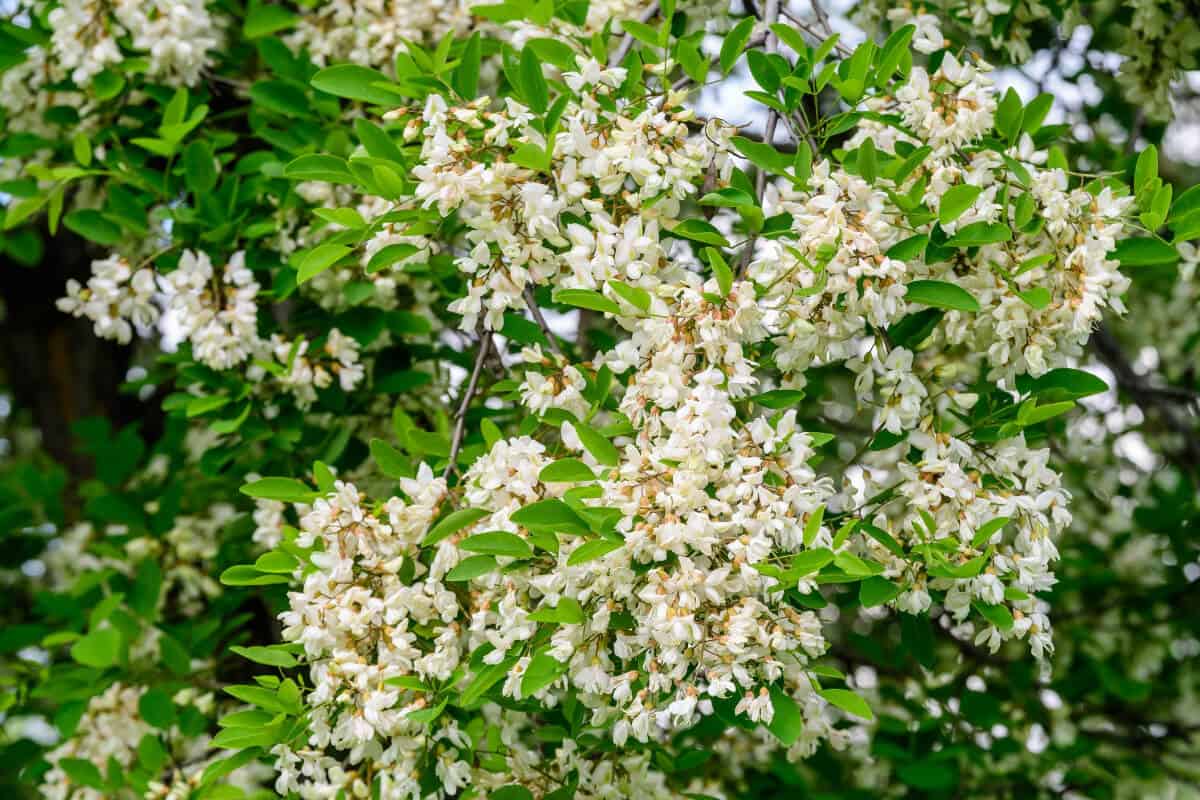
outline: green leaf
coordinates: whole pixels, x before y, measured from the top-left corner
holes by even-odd
[[[992,223],[984,221],[977,221],[963,227],[946,242],[946,246],[953,247],[970,247],[1012,241],[1012,230],[1004,223]]]
[[[205,141],[198,140],[191,143],[184,151],[183,160],[186,182],[189,190],[198,195],[211,191],[217,184],[218,173],[215,165],[216,161],[211,149]]]
[[[1020,97],[1013,88],[1009,87],[997,107],[995,119],[995,127],[1002,137],[1010,143],[1014,142],[1021,131],[1022,113],[1023,109]]]
[[[787,408],[799,404],[805,397],[805,391],[794,389],[775,389],[750,397],[751,401],[770,409],[778,410]]]
[[[565,457],[543,467],[539,474],[539,480],[544,483],[561,482],[587,482],[597,479],[590,467],[578,459]]]
[[[455,70],[451,83],[456,92],[463,98],[469,101],[476,99],[482,51],[482,46],[480,34],[477,30],[467,41],[460,57],[459,65]]]
[[[227,728],[220,731],[212,738],[210,745],[215,748],[243,750],[245,748],[268,748],[276,744],[282,735],[276,726],[265,726],[260,728]]]
[[[289,583],[290,579],[288,575],[262,573],[251,565],[236,565],[227,569],[220,575],[219,580],[223,585],[234,586],[256,586]]]
[[[292,83],[284,81],[258,81],[250,88],[250,97],[254,105],[271,112],[292,117],[305,117],[311,114],[311,102],[304,91]]]
[[[381,127],[363,118],[359,118],[354,121],[354,127],[356,135],[371,157],[385,160],[403,165],[405,161],[404,156],[387,131]]]
[[[874,183],[877,176],[877,157],[874,142],[871,138],[866,138],[856,152],[858,153],[856,164],[859,175],[868,183]]]
[[[787,578],[799,579],[816,572],[833,561],[835,557],[833,551],[828,548],[816,548],[798,553],[791,558],[786,574]]]
[[[15,227],[39,211],[49,198],[46,194],[39,193],[31,197],[24,198],[16,202],[10,202],[5,208],[4,229],[9,230]]]
[[[79,209],[67,214],[63,220],[66,227],[84,238],[105,246],[115,246],[121,241],[122,235],[120,226],[103,216],[100,212],[93,209]]]
[[[111,626],[94,630],[75,642],[70,649],[71,656],[78,663],[97,668],[103,668],[115,665],[119,660],[122,641],[120,632]]]
[[[885,255],[891,259],[904,262],[912,261],[922,256],[929,242],[929,237],[924,234],[918,234],[907,238],[889,248]]]
[[[384,440],[377,438],[372,438],[369,444],[369,448],[372,458],[386,477],[398,479],[412,476],[412,466],[408,459],[395,448]]]
[[[221,717],[218,721],[219,727],[260,727],[269,723],[274,718],[270,713],[259,709],[248,709],[231,713]]]
[[[1105,381],[1089,372],[1068,368],[1057,368],[1051,370],[1034,380],[1032,391],[1038,394],[1053,392],[1065,393],[1069,397],[1076,399],[1106,392],[1109,388]]]
[[[439,704],[408,713],[407,718],[416,723],[426,725],[432,722],[440,716],[448,704],[448,699],[443,699]]]
[[[1027,290],[1017,292],[1017,295],[1025,302],[1036,310],[1041,310],[1049,306],[1052,301],[1052,297],[1049,291],[1043,287],[1033,287]]]
[[[622,21],[622,27],[624,31],[640,42],[652,48],[658,48],[663,44],[659,32],[650,26],[636,20],[627,19]]]
[[[283,175],[289,179],[301,181],[320,181],[336,183],[353,184],[357,181],[350,172],[343,159],[331,155],[319,154],[309,154],[300,156],[287,164],[284,169]]]
[[[859,601],[863,607],[875,607],[889,602],[897,597],[904,588],[880,576],[873,576],[864,580],[860,585]]]
[[[804,527],[803,534],[803,540],[806,548],[811,547],[819,531],[824,519],[825,507],[822,505],[809,515]]]
[[[106,789],[105,783],[101,772],[91,761],[78,758],[60,758],[56,765],[69,777],[69,782],[102,791]]]
[[[547,150],[531,142],[526,142],[519,145],[515,151],[510,155],[509,160],[518,165],[539,172],[548,172],[551,162],[551,155]]]
[[[556,659],[547,652],[540,652],[531,659],[521,680],[521,692],[523,696],[528,697],[551,684],[565,673],[570,664],[561,662]]]
[[[510,515],[510,522],[529,528],[539,528],[581,533],[586,533],[589,529],[585,522],[568,506],[561,500],[551,498],[539,501],[519,509]]]
[[[422,541],[422,546],[432,546],[449,536],[487,516],[492,513],[484,509],[474,508],[467,508],[454,511],[448,514],[436,523]]]
[[[766,727],[785,747],[789,747],[798,740],[804,729],[804,718],[799,706],[794,699],[780,688],[773,686],[769,690],[774,713],[771,721]]]
[[[497,566],[496,558],[489,555],[479,555],[466,558],[453,568],[445,577],[445,581],[450,582],[468,581],[493,571]]]
[[[260,3],[252,3],[243,24],[243,35],[248,39],[254,39],[267,36],[292,26],[298,17],[281,5],[264,5]]]
[[[555,302],[580,308],[620,315],[620,308],[616,302],[594,290],[586,289],[564,289],[554,293],[553,298]]]
[[[129,606],[144,618],[152,619],[156,616],[163,580],[162,569],[156,558],[146,558],[138,565],[128,601]]]
[[[1014,619],[1010,610],[1002,604],[987,604],[980,601],[974,601],[972,605],[985,619],[1001,631],[1007,631],[1011,629],[1014,623]]]
[[[245,685],[234,685],[223,688],[226,693],[246,703],[274,712],[289,713],[294,710],[291,704],[286,703],[276,690],[259,686]]]
[[[541,61],[531,47],[525,47],[522,51],[520,60],[519,71],[522,93],[527,104],[531,110],[538,114],[542,114],[547,110],[549,103],[549,94],[548,87],[542,72]]]
[[[982,187],[965,184],[961,184],[951,188],[942,196],[938,212],[939,221],[944,225],[952,222],[959,218],[967,209],[971,207],[982,192]]]
[[[138,764],[148,771],[157,774],[166,762],[169,756],[158,736],[152,733],[147,733],[142,737],[137,747]]]
[[[266,477],[243,485],[240,489],[241,493],[253,498],[262,499],[304,503],[312,501],[316,493],[303,483],[293,478],[273,477]]]
[[[882,571],[882,566],[874,562],[865,560],[847,550],[835,554],[834,564],[848,575],[854,578],[865,578],[877,574]]]
[[[504,556],[520,559],[532,558],[533,551],[529,544],[519,536],[505,531],[491,531],[470,536],[459,543],[460,549],[487,555]]]
[[[73,154],[77,162],[83,167],[89,167],[93,157],[93,152],[91,144],[86,134],[81,132],[76,134],[72,141],[72,148]]]
[[[1174,201],[1171,207],[1169,218],[1174,221],[1183,219],[1200,210],[1200,183],[1182,192]]]
[[[621,540],[604,538],[589,540],[572,552],[567,561],[568,566],[573,566],[595,560],[623,547],[625,543]]]
[[[650,294],[644,289],[616,280],[610,280],[606,284],[614,293],[634,307],[645,313],[649,312],[652,300]]]
[[[941,281],[919,280],[908,284],[906,288],[906,298],[909,302],[941,308],[970,312],[976,312],[980,310],[979,302],[965,290],[954,284]]]
[[[530,790],[518,784],[510,784],[493,791],[489,796],[490,800],[533,800],[533,796]],[[526,694],[523,689],[523,694]]]
[[[779,152],[772,145],[755,141],[744,137],[736,136],[730,139],[735,148],[744,156],[758,167],[774,174],[785,174],[791,164],[791,159],[785,154]]]
[[[353,64],[339,64],[322,69],[313,76],[310,82],[313,87],[323,92],[339,97],[385,106],[394,106],[399,104],[398,95],[380,88],[374,84],[392,85],[383,73],[367,67]]]
[[[365,270],[367,274],[373,274],[413,255],[421,250],[416,245],[405,243],[397,243],[387,245],[374,253],[369,260]]]
[[[704,253],[712,269],[718,284],[718,288],[722,297],[727,297],[732,287],[734,275],[732,270],[718,249],[710,247],[704,249]]]
[[[903,58],[909,51],[909,45],[915,33],[916,27],[910,24],[902,26],[890,35],[881,49],[878,64],[876,68],[874,82],[879,86],[885,86],[900,65]]]
[[[608,439],[591,427],[583,423],[570,423],[583,445],[599,464],[611,467],[616,466],[620,459],[620,451]]]
[[[302,284],[329,268],[351,252],[352,248],[345,245],[330,243],[325,243],[317,246],[299,255],[296,265],[297,273],[297,283]]]
[[[552,64],[564,72],[579,70],[575,51],[567,44],[554,38],[537,38],[526,41],[525,46],[533,49],[536,55],[542,60]]]
[[[230,650],[256,663],[284,668],[293,667],[298,663],[295,657],[289,652],[276,647],[260,646],[243,647],[239,646],[231,646]]]
[[[1179,259],[1179,254],[1175,248],[1158,239],[1144,238],[1127,238],[1119,241],[1109,256],[1119,261],[1122,267],[1167,265],[1176,263]]]
[[[746,16],[726,34],[721,46],[719,56],[719,63],[723,74],[728,75],[745,49],[745,45],[751,36],[756,19],[752,16]]]
[[[719,247],[730,247],[729,243],[716,227],[702,219],[691,218],[683,221],[669,231],[673,236]]]
[[[1018,423],[1024,426],[1034,425],[1070,411],[1075,407],[1074,401],[1060,401],[1037,406],[1029,405],[1023,405],[1018,415]]]
[[[529,615],[529,619],[536,622],[545,622],[565,624],[582,624],[587,620],[582,607],[577,600],[569,597],[562,597],[554,608],[540,608]]]
[[[1135,166],[1134,179],[1134,187],[1135,193],[1140,194],[1148,185],[1152,181],[1158,177],[1158,154],[1155,145],[1149,145],[1140,153]]]
[[[291,575],[300,564],[300,560],[291,554],[280,550],[273,550],[265,553],[257,558],[253,567],[260,572]]]
[[[874,715],[870,707],[864,699],[852,691],[844,689],[822,689],[817,693],[829,703],[846,712],[869,721],[874,719]]]
[[[495,684],[506,677],[512,666],[517,661],[517,657],[509,657],[494,665],[489,665],[478,671],[473,677],[471,681],[461,694],[459,704],[464,707],[470,707],[477,701]]]
[[[176,709],[170,694],[161,688],[155,688],[147,691],[139,698],[138,705],[140,716],[150,725],[164,731],[169,730],[176,720]]]
[[[1042,93],[1029,102],[1024,109],[1021,125],[1021,131],[1032,135],[1038,131],[1053,105],[1053,96],[1047,93]]]
[[[1010,521],[1010,517],[998,517],[980,526],[976,531],[972,539],[972,547],[979,548],[988,543],[994,535],[999,531]]]
[[[92,90],[97,100],[106,101],[116,97],[124,88],[126,84],[125,78],[116,71],[106,68],[94,77],[92,83]]]

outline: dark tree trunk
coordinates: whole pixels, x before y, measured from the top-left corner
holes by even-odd
[[[54,302],[65,294],[66,280],[73,278],[83,283],[88,279],[93,256],[84,240],[64,230],[48,241],[41,265],[26,267],[0,256],[0,297],[4,302],[0,317],[0,375],[13,393],[15,412],[29,411],[47,453],[66,468],[73,484],[92,473],[91,459],[73,447],[72,424],[93,415],[107,417],[116,428],[140,420],[156,430],[157,407],[118,392],[130,364],[131,348],[96,337],[88,320],[75,318],[58,310]]]

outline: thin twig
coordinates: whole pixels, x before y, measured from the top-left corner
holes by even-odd
[[[535,321],[538,325],[547,339],[550,347],[557,356],[562,357],[564,355],[558,343],[555,335],[549,327],[537,303],[531,286],[526,286],[524,293],[524,297],[527,305]]]
[[[455,469],[457,458],[463,442],[467,411],[477,390],[479,380],[483,367],[492,344],[493,335],[491,331],[486,331],[481,336],[478,350],[468,384],[465,388],[455,415],[455,422],[448,462],[443,474],[443,479],[448,478],[451,472]]]
[[[817,19],[817,23],[824,31],[826,36],[830,36],[833,34],[828,15],[823,6],[820,0],[811,0],[812,9]]]

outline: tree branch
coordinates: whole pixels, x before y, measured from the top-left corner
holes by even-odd
[[[1183,439],[1182,453],[1171,453],[1164,448],[1164,452],[1183,471],[1195,475],[1200,469],[1200,439],[1194,425],[1189,425],[1186,419],[1178,416],[1176,406],[1172,401],[1173,393],[1148,385],[1132,368],[1115,336],[1102,324],[1094,333],[1089,342],[1091,350],[1112,370],[1120,390],[1127,394],[1145,412],[1154,412],[1168,429]]]
[[[455,426],[453,432],[448,462],[442,477],[447,479],[451,472],[455,470],[457,457],[461,448],[464,435],[466,416],[472,400],[477,390],[479,379],[490,349],[492,345],[493,335],[492,331],[486,331],[481,336],[478,350],[468,384],[465,388],[455,415]]]
[[[524,291],[524,297],[531,314],[547,339],[551,349],[558,357],[565,357],[558,343],[555,335],[550,328],[543,315],[538,305],[534,296],[532,286],[527,285]]]

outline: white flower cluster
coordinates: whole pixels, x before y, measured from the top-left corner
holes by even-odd
[[[899,162],[920,147],[925,158],[900,179],[866,178],[830,161],[818,161],[805,184],[769,188],[764,212],[792,218],[790,231],[757,240],[744,277],[705,279],[686,248],[663,237],[696,194],[730,180],[729,131],[711,124],[697,134],[671,95],[627,111],[613,93],[625,73],[590,61],[562,78],[572,91],[550,148],[522,104],[449,106],[434,94],[409,126],[424,138],[415,198],[465,226],[456,263],[469,280],[467,294],[452,305],[466,331],[497,330],[536,285],[599,291],[618,305],[615,320],[629,334],[584,365],[527,347],[518,392],[523,409],[558,427],[557,436],[500,439],[475,461],[453,490],[425,464],[398,496],[376,506],[345,481],[303,513],[297,546],[316,549],[283,616],[285,640],[303,643],[311,671],[310,736],[304,748],[277,747],[279,789],[314,798],[365,790],[368,775],[381,776],[383,798],[420,797],[418,757],[433,749],[443,797],[466,785],[486,789],[512,782],[547,790],[547,776],[604,769],[610,780],[633,780],[639,744],[662,741],[718,712],[769,725],[785,700],[805,722],[788,755],[809,755],[823,739],[847,747],[855,738],[826,700],[811,662],[827,649],[821,618],[788,599],[816,589],[810,573],[788,571],[802,557],[825,556],[847,572],[883,577],[898,589],[882,601],[908,614],[928,611],[937,592],[959,635],[995,649],[1006,639],[1022,638],[1038,658],[1053,649],[1046,606],[1033,595],[1054,585],[1055,536],[1071,520],[1059,475],[1019,435],[981,444],[967,420],[978,398],[964,388],[982,377],[1013,389],[1015,379],[1072,362],[1104,307],[1118,308],[1126,282],[1108,257],[1131,203],[1111,192],[1074,189],[1025,135],[1004,155],[976,144],[993,129],[996,100],[985,64],[965,64],[947,53],[933,74],[915,66],[907,83],[874,110],[899,114],[905,131],[866,120],[846,148],[870,139],[883,157]],[[489,676],[505,697],[553,708],[577,703],[591,727],[608,732],[623,754],[581,767],[570,739],[550,757],[509,743],[503,769],[480,771],[471,738],[436,705]],[[859,405],[872,408],[871,435],[891,434],[894,443],[853,454],[840,486],[815,471],[814,438],[798,429],[796,411],[773,412],[762,391],[803,389],[808,368],[841,364],[850,371]],[[887,332],[926,306],[908,296],[916,281],[962,290],[979,310],[942,310],[922,341],[892,342]],[[982,235],[986,241],[937,258],[935,235]],[[428,540],[446,505],[474,511],[453,529]],[[921,204],[935,217],[952,192],[963,208],[939,225],[914,213]],[[601,371],[617,376],[615,406],[592,392]],[[931,52],[943,43],[937,26],[921,20],[918,49]],[[484,705],[506,730],[522,730],[520,715]],[[571,478],[542,478],[565,455]],[[264,529],[278,530],[280,508],[263,508]],[[853,418],[858,409],[832,406],[831,418]],[[551,514],[552,525],[534,522],[533,508]],[[586,796],[613,795],[580,780]]]
[[[341,311],[356,304],[390,310],[399,308],[407,293],[411,294],[410,308],[415,313],[421,313],[433,329],[442,328],[442,322],[430,309],[438,300],[436,284],[413,270],[427,264],[431,256],[439,252],[439,243],[430,237],[403,233],[408,223],[386,221],[379,224],[379,230],[363,245],[360,263],[352,266],[335,266],[323,271],[302,285],[301,291],[323,307],[332,311]],[[298,185],[298,191],[310,202],[320,207],[335,208],[351,207],[367,222],[372,223],[391,212],[394,204],[384,198],[368,195],[360,195],[324,184],[307,183]],[[344,230],[342,226],[330,223],[322,226],[301,226],[290,234],[282,250],[288,253],[301,246],[307,247],[317,244],[329,234]],[[390,262],[386,267],[365,271],[379,253],[392,246],[402,246],[413,249],[409,254]]]
[[[250,356],[258,341],[256,297],[260,288],[250,269],[246,267],[244,253],[240,251],[233,254],[218,277],[207,253],[187,250],[182,255],[176,268],[160,278],[167,313],[180,336],[190,342],[195,359],[215,370],[226,370],[245,362]]]
[[[51,767],[45,774],[40,788],[41,796],[49,800],[106,800],[104,791],[74,783],[58,763],[64,759],[83,759],[92,762],[103,775],[111,759],[123,769],[130,767],[137,758],[137,747],[143,737],[153,729],[139,717],[138,701],[146,689],[114,683],[102,693],[92,697],[72,736],[45,756]]]
[[[847,146],[855,147],[870,138],[879,149],[900,158],[924,145],[932,151],[901,183],[889,188],[898,197],[915,190],[932,212],[940,211],[943,197],[966,191],[971,205],[941,227],[949,236],[993,224],[1010,230],[982,244],[972,256],[960,251],[951,259],[931,263],[921,256],[922,247],[903,260],[887,254],[915,233],[929,236],[934,223],[914,229],[881,182],[874,185],[826,161],[816,164],[806,190],[783,187],[773,208],[793,215],[796,238],[762,242],[750,273],[774,301],[767,325],[783,333],[777,362],[786,370],[858,356],[864,322],[882,330],[921,307],[905,300],[907,284],[915,280],[938,280],[962,286],[981,307],[977,312],[951,310],[938,330],[943,350],[960,344],[990,363],[989,377],[1010,379],[1023,372],[1035,376],[1075,360],[1105,308],[1124,311],[1120,298],[1129,284],[1109,255],[1132,207],[1132,198],[1115,196],[1109,187],[1095,195],[1082,188],[1071,188],[1064,170],[1045,168],[1046,153],[1035,149],[1027,133],[1004,155],[985,148],[962,151],[992,128],[996,98],[982,68],[963,65],[948,53],[932,77],[918,65],[892,105],[880,102],[879,110],[898,111],[916,139],[880,122],[864,121]],[[907,379],[910,356],[877,354],[883,373],[895,373],[896,404],[910,411],[888,425],[893,432],[916,421],[921,382]],[[867,368],[869,359],[860,358],[849,364],[857,373]],[[792,292],[796,281],[804,291]]]
[[[317,390],[337,383],[345,392],[354,389],[366,376],[358,342],[333,327],[319,350],[310,349],[312,342],[303,338],[291,340],[274,333],[267,339],[259,335],[257,295],[261,288],[246,265],[244,251],[235,252],[218,273],[207,252],[184,250],[175,269],[162,274],[145,266],[135,271],[126,259],[117,255],[92,263],[93,275],[84,287],[74,280],[67,281],[67,295],[58,301],[59,310],[92,320],[97,335],[128,344],[134,331],[148,337],[159,327],[170,338],[189,342],[194,359],[218,372],[244,366],[247,376],[258,383],[272,376],[282,388],[294,395],[298,404],[305,408],[315,402]]]
[[[45,756],[52,767],[44,774],[40,788],[41,796],[47,800],[108,800],[113,796],[105,791],[74,782],[60,764],[63,759],[77,759],[89,762],[103,775],[108,775],[112,762],[123,770],[130,770],[139,763],[140,745],[144,737],[161,735],[140,716],[139,703],[147,687],[114,683],[90,700],[72,735]],[[211,750],[209,736],[184,736],[175,725],[165,732],[170,750],[170,763],[163,773],[152,778],[145,789],[144,800],[187,800],[197,788],[206,768],[219,754]],[[248,792],[261,790],[264,776],[261,766],[252,763],[236,769],[220,779],[219,783]],[[213,714],[216,703],[213,693],[189,688],[176,692],[171,699],[174,704],[189,706],[204,715]]]
[[[100,338],[113,339],[123,344],[129,343],[135,330],[141,336],[149,336],[160,319],[161,312],[155,298],[158,288],[155,271],[144,267],[136,269],[123,257],[115,254],[92,263],[92,276],[84,287],[75,279],[68,280],[66,287],[67,295],[56,302],[59,309],[76,317],[85,317],[93,322],[95,334]]]
[[[485,111],[485,100],[449,110],[441,96],[431,95],[422,116],[424,142],[420,164],[413,169],[419,183],[414,194],[425,207],[436,207],[442,215],[456,209],[469,231],[466,237],[467,254],[456,262],[470,278],[468,294],[449,307],[463,316],[462,329],[473,331],[480,316],[488,329],[499,330],[505,310],[524,308],[523,292],[528,285],[550,283],[563,288],[598,288],[608,279],[656,283],[650,276],[661,270],[682,270],[668,262],[659,236],[664,222],[674,223],[683,200],[698,191],[710,169],[727,175],[732,163],[723,143],[730,131],[713,125],[707,136],[693,135],[688,127],[694,112],[676,108],[678,97],[652,103],[632,118],[608,107],[609,98],[625,79],[625,70],[584,59],[580,71],[562,77],[581,98],[565,110],[544,171],[530,167],[517,154],[547,149],[543,135],[531,126],[533,114],[511,98],[502,111]]]
[[[598,0],[587,5],[587,14],[579,27],[554,18],[545,25],[520,23],[510,26],[499,26],[472,12],[472,6],[480,5],[466,0],[434,0],[430,2],[415,0],[332,0],[318,5],[299,20],[294,31],[284,38],[291,48],[307,52],[314,62],[321,66],[341,62],[350,62],[392,71],[396,52],[402,51],[407,41],[435,43],[448,33],[482,29],[493,35],[519,42],[528,36],[544,35],[551,30],[569,31],[587,36],[602,31],[609,25],[619,32],[621,20],[638,20],[655,7],[649,0]],[[693,20],[710,23],[725,15],[730,7],[722,0],[688,0],[679,4]]]
[[[927,53],[945,46],[938,28],[943,23],[988,46],[1016,66],[1031,60],[1040,45],[1034,33],[1043,26],[1057,28],[1056,34],[1063,43],[1075,37],[1092,38],[1098,21],[1084,2],[1053,5],[1031,0],[924,0],[915,7],[911,4],[898,5],[871,0],[858,4],[853,16],[868,29],[876,27],[885,19],[893,30],[909,23],[918,27],[913,47]],[[1195,46],[1200,27],[1196,14],[1181,0],[1137,0],[1122,7],[1124,13],[1104,18],[1106,48],[1120,57],[1112,68],[1127,101],[1150,119],[1167,120],[1173,116],[1173,87],[1196,65]]]
[[[299,20],[294,31],[284,39],[292,48],[305,50],[317,65],[346,62],[391,69],[396,52],[403,50],[406,41],[435,42],[447,33],[466,30],[472,22],[471,3],[461,0],[333,0],[319,4]]]
[[[66,106],[79,112],[78,133],[92,133],[100,126],[102,105],[96,98],[92,81],[105,69],[118,69],[129,59],[140,58],[138,71],[156,83],[174,86],[195,86],[213,63],[224,42],[224,18],[209,11],[205,0],[91,0],[16,0],[15,8],[6,9],[18,27],[48,26],[46,43],[33,45],[25,49],[22,61],[0,72],[0,104],[8,129],[57,137],[61,131],[46,120],[44,112],[53,107]]]
[[[70,591],[81,575],[110,568],[132,578],[140,561],[151,557],[158,562],[163,575],[157,604],[160,610],[170,597],[173,612],[192,617],[202,612],[207,601],[220,594],[220,586],[212,575],[211,565],[219,552],[221,532],[239,514],[233,506],[218,502],[201,515],[178,515],[172,528],[161,537],[141,536],[123,539],[124,558],[113,554],[113,544],[107,540],[128,537],[128,528],[112,524],[99,531],[89,522],[76,524],[52,541],[43,557],[47,567],[47,582],[57,591]]]
[[[1073,363],[1105,307],[1124,311],[1119,298],[1129,283],[1109,256],[1132,204],[1106,188],[1096,194],[1070,186],[1064,170],[1045,168],[1046,153],[1035,150],[1027,133],[1005,156],[973,145],[994,125],[995,98],[984,65],[968,66],[947,53],[934,75],[917,66],[894,100],[878,102],[876,110],[899,113],[910,134],[867,120],[846,146],[849,150],[869,139],[879,150],[900,159],[922,146],[929,150],[920,167],[889,188],[886,178],[871,183],[829,162],[817,163],[806,188],[782,187],[772,209],[792,215],[792,236],[761,242],[747,277],[766,288],[764,322],[777,346],[774,357],[788,385],[803,386],[803,371],[813,364],[844,363],[854,374],[859,407],[873,408],[872,429],[905,439],[900,445],[864,455],[864,481],[841,500],[847,508],[865,507],[870,498],[889,491],[902,500],[880,510],[874,522],[907,547],[941,539],[956,543],[949,558],[957,565],[982,557],[987,563],[976,577],[955,579],[942,572],[930,581],[929,565],[899,557],[877,542],[869,543],[871,558],[887,565],[886,575],[905,584],[896,606],[913,614],[930,608],[927,584],[947,591],[947,609],[964,621],[974,601],[990,607],[1010,603],[1015,624],[959,628],[995,648],[1003,638],[1026,636],[1035,655],[1050,651],[1049,621],[1031,594],[1053,585],[1054,535],[1069,523],[1068,500],[1044,450],[1028,450],[1020,437],[982,447],[971,442],[973,431],[953,418],[974,407],[975,395],[957,390],[980,375],[1008,382]],[[936,281],[964,288],[979,306],[978,311],[948,310],[925,341],[896,345],[880,334],[924,307],[906,299],[912,281]],[[969,198],[970,206],[940,227],[951,237],[999,225],[1003,232],[941,261],[925,256],[934,223],[914,227],[894,198],[916,195],[935,213],[951,192]],[[1010,518],[1017,532],[1010,542],[996,533],[988,541],[971,543],[977,529],[999,517]],[[935,48],[941,35],[918,25],[922,38]],[[917,248],[904,252],[913,235],[926,237]],[[915,461],[904,456],[912,447],[921,453]]]
[[[209,13],[204,0],[115,0],[108,2],[93,0],[63,0],[50,11],[47,18],[52,29],[50,45],[55,67],[80,87],[85,87],[98,72],[125,59],[120,42],[125,41],[131,52],[147,58],[147,74],[156,80],[175,85],[194,85],[223,41],[219,20]]]

